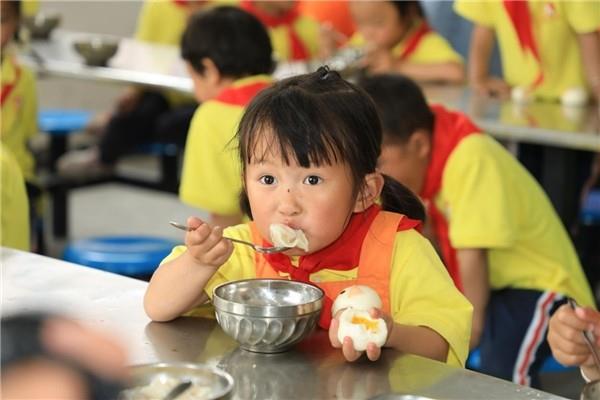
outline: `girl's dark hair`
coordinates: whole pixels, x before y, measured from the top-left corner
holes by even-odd
[[[22,13],[22,5],[20,0],[2,0],[3,2],[11,7],[14,14],[14,16],[18,22],[17,29],[15,30],[13,39],[17,42],[20,42],[20,36],[19,32],[20,30],[18,26],[20,24]]]
[[[307,168],[311,165],[328,165],[345,162],[351,169],[356,196],[362,188],[361,184],[367,174],[375,172],[381,148],[382,133],[378,115],[374,104],[363,90],[346,81],[335,71],[331,71],[326,67],[321,67],[318,71],[285,79],[260,92],[249,105],[240,122],[238,133],[240,156],[244,172],[246,164],[262,159],[269,150],[277,147],[284,163],[289,164],[291,156],[301,166]],[[403,213],[411,218],[424,220],[425,214],[422,203],[410,190],[391,178],[386,177],[382,198],[383,209]],[[248,200],[244,190],[242,194],[242,210],[251,216]],[[258,146],[260,141],[266,137],[271,139],[261,155]]]
[[[404,76],[390,74],[362,78],[358,83],[371,97],[377,107],[384,133],[384,141],[399,144],[405,143],[415,131],[422,130],[432,134],[434,125],[434,116],[419,86],[412,80]]]
[[[268,33],[260,21],[251,14],[236,7],[228,6],[220,6],[196,13],[189,20],[181,40],[181,55],[200,75],[205,71],[201,59],[206,58],[213,60],[221,75],[236,78],[261,74],[270,74],[273,70],[275,65],[272,56],[272,47]]]
[[[419,1],[404,1],[390,0],[396,9],[400,18],[405,21],[409,21],[417,17],[426,20],[425,14]]]

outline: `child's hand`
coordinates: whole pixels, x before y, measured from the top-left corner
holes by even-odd
[[[473,81],[471,84],[475,92],[481,95],[493,97],[497,97],[501,99],[508,99],[510,95],[511,88],[505,81],[499,78],[495,77],[488,77]]]
[[[369,72],[374,74],[381,73],[386,73],[392,71],[394,68],[396,61],[389,50],[381,48],[382,49],[374,49],[368,50],[364,57],[362,61],[363,65],[367,68]]]
[[[586,374],[590,379],[598,377],[589,375],[598,375],[600,371],[595,371],[593,357],[585,341],[582,333],[586,330],[592,330],[597,339],[595,344],[597,348],[600,344],[600,313],[590,308],[577,307],[574,311],[568,304],[564,304],[552,316],[549,323],[548,341],[550,345],[553,355],[557,361],[564,365],[573,366],[592,367],[592,373],[586,367]]]
[[[142,97],[142,90],[137,87],[128,87],[120,96],[117,101],[116,112],[121,113],[128,113],[132,111],[138,104]]]
[[[190,255],[199,265],[218,268],[225,263],[232,253],[233,249],[232,243],[228,240],[224,239],[222,235],[223,231],[219,226],[213,228],[198,218],[191,217],[187,219],[187,225],[191,230],[186,233],[185,242]]]
[[[335,29],[331,23],[325,22],[320,25],[319,36],[319,59],[326,60],[332,57],[340,46],[344,44],[348,39],[345,35],[339,32]]]
[[[339,317],[344,310],[342,308],[332,319],[329,330],[329,338],[331,343],[334,348],[342,348],[342,351],[346,360],[351,362],[357,360],[364,352],[355,350],[353,342],[351,338],[347,336],[344,339],[342,344],[338,339]],[[388,333],[386,340],[386,344],[390,336],[393,326],[393,321],[390,316],[386,315],[380,310],[376,308],[372,308],[369,312],[372,319],[383,318],[386,324]],[[368,343],[366,353],[369,360],[374,361],[378,360],[381,354],[381,348],[371,342]]]

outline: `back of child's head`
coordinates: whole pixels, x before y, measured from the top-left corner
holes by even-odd
[[[406,143],[412,134],[419,130],[429,133],[433,132],[434,116],[419,86],[412,80],[404,76],[391,74],[367,77],[360,80],[359,85],[371,96],[377,107],[384,133],[384,143],[401,144]]]
[[[401,1],[391,0],[390,2],[393,4],[399,16],[402,21],[409,22],[418,19],[426,19],[426,18],[421,5],[419,1]]]
[[[193,15],[189,20],[181,40],[181,55],[198,73],[203,74],[204,70],[202,60],[207,57],[215,64],[221,75],[234,78],[263,74],[270,74],[274,68],[271,43],[268,33],[260,21],[252,15],[236,7],[228,6],[220,6],[201,11]]]
[[[281,156],[285,164],[296,163],[303,167],[338,164],[343,162],[349,169],[353,180],[355,197],[359,194],[366,175],[376,172],[377,162],[381,149],[382,131],[375,106],[367,94],[360,88],[342,79],[336,71],[331,71],[326,67],[321,67],[318,71],[285,79],[264,90],[251,102],[241,120],[238,131],[241,161],[245,172],[245,165],[264,159],[264,152],[273,151]],[[405,214],[412,218],[424,219],[424,209],[419,199],[404,186],[390,178],[386,177],[381,200],[384,209]],[[250,215],[247,199],[242,193],[242,209]]]

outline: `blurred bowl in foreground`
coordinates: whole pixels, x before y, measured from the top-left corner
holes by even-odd
[[[130,387],[122,392],[120,398],[126,400],[163,399],[176,386],[180,383],[187,381],[191,382],[191,386],[178,396],[177,400],[195,399],[210,400],[222,398],[232,390],[234,382],[230,374],[220,369],[203,364],[189,363],[152,363],[154,364],[135,365],[130,368],[132,380]]]
[[[84,58],[86,64],[90,66],[106,66],[110,58],[115,55],[118,49],[119,42],[116,38],[92,37],[94,38],[77,40],[73,44],[74,48],[78,54]]]
[[[29,33],[32,39],[48,39],[52,31],[60,24],[61,20],[61,15],[56,13],[39,13],[35,15],[23,18],[23,23],[26,29]]]
[[[284,352],[303,339],[312,332],[320,315],[323,302],[324,294],[321,289],[311,284],[294,281],[278,279],[250,279],[225,283],[215,288],[213,294],[213,300],[217,320],[224,332],[239,342],[243,349],[255,352],[268,353]]]

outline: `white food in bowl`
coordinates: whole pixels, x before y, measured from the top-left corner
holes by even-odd
[[[511,98],[513,102],[520,104],[525,104],[531,101],[532,97],[531,93],[527,87],[523,86],[516,86],[511,89]]]
[[[383,346],[387,338],[387,326],[382,318],[372,319],[368,311],[346,308],[339,317],[338,340],[342,343],[345,337],[351,337],[355,351],[365,351],[367,347],[368,343],[372,342],[379,347]]]
[[[566,90],[561,96],[561,103],[566,106],[576,106],[574,107],[585,105],[588,101],[588,96],[586,92],[583,88],[579,87],[575,87]]]
[[[372,308],[382,309],[382,303],[381,299],[376,291],[369,287],[364,285],[354,285],[342,290],[335,300],[332,307],[332,315],[336,315],[340,310],[350,307],[361,310],[368,311]]]
[[[295,229],[283,224],[270,224],[270,239],[274,246],[281,246],[293,248],[293,247],[297,247],[305,251],[308,251],[308,241],[304,233],[301,229]]]
[[[181,381],[182,380],[169,376],[160,375],[153,378],[149,384],[145,386],[141,386],[126,390],[123,394],[124,399],[129,400],[142,400],[161,399],[167,396]],[[211,398],[211,387],[193,382],[192,385],[177,397],[178,400],[190,400],[195,399],[199,400]]]

